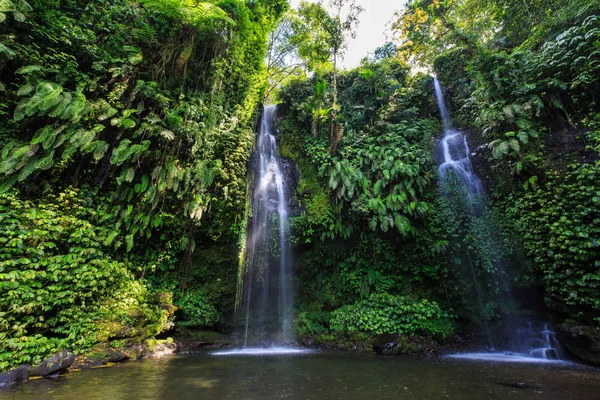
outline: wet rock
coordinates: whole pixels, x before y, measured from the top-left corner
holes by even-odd
[[[386,333],[380,335],[374,340],[373,345],[374,350],[379,354],[386,355],[394,355],[407,354],[409,349],[406,340],[402,336]]]
[[[108,363],[102,355],[99,359],[95,353],[93,356],[76,356],[75,361],[68,369],[75,370],[83,370],[90,369],[102,366]]]
[[[29,372],[30,366],[25,365],[17,368],[0,374],[0,387],[2,387],[16,383],[27,382],[29,377]]]
[[[172,300],[173,302],[173,294],[170,292],[155,292],[150,300],[150,304],[156,304],[162,309],[168,312],[169,316],[172,316],[177,309],[177,307],[173,305]]]
[[[60,371],[56,371],[52,373],[45,376],[44,377],[44,378],[49,379],[56,379],[60,376],[61,372]]]
[[[301,337],[299,341],[300,341],[301,344],[305,346],[310,347],[314,345],[314,338],[310,337]]]
[[[120,362],[128,359],[129,358],[125,352],[119,350],[109,349],[107,351],[107,362]]]
[[[527,384],[528,383],[520,382],[494,382],[497,384],[508,387],[512,388],[523,389],[541,389],[541,387]]]
[[[412,355],[416,355],[421,353],[421,347],[419,344],[412,342],[410,343],[408,343],[407,346],[406,354]]]
[[[181,344],[168,339],[166,340],[158,340],[151,338],[141,343],[123,348],[122,351],[129,359],[136,359],[150,357],[158,357],[178,353],[181,349]]]
[[[568,323],[565,323],[559,326],[559,338],[562,345],[570,352],[580,358],[595,364],[600,365],[600,328],[593,327]]]
[[[74,364],[69,368],[78,369],[89,369],[103,366],[109,363],[114,363],[127,360],[129,357],[126,353],[120,350],[112,348],[106,345],[98,345],[85,355],[76,356]]]
[[[68,351],[63,350],[53,355],[47,359],[42,362],[38,365],[30,370],[29,375],[32,376],[45,376],[50,375],[56,372],[60,372],[66,369],[74,363],[75,359],[74,354]]]

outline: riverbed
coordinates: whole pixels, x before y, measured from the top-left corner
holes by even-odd
[[[201,352],[127,362],[110,367],[70,373],[54,380],[40,379],[0,391],[0,399],[75,399],[79,400],[154,399],[180,400],[191,399],[378,399],[600,399],[600,369],[567,362],[545,363],[541,364],[481,361],[444,358],[433,359],[338,352],[312,351],[300,354],[251,355],[247,354],[222,356]]]

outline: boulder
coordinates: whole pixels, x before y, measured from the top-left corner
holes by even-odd
[[[119,350],[111,349],[106,350],[107,356],[106,362],[112,362],[112,363],[124,361],[128,359],[128,355],[124,352]]]
[[[30,366],[25,365],[17,368],[0,374],[0,387],[2,387],[16,383],[23,382],[27,382],[29,377],[29,370]]]
[[[406,341],[401,335],[385,333],[380,335],[374,340],[373,345],[374,350],[379,354],[386,355],[395,355],[406,354],[408,350],[408,346]]]
[[[60,372],[66,369],[74,363],[75,359],[74,354],[71,352],[63,350],[53,355],[47,359],[43,361],[38,365],[30,370],[29,373],[30,376],[44,376],[51,375],[57,372]]]
[[[562,345],[570,352],[580,358],[595,364],[600,365],[600,328],[588,326],[569,323],[565,323],[559,326],[559,338]]]

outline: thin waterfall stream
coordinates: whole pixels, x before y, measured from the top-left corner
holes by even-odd
[[[438,79],[433,77],[435,97],[439,109],[444,131],[442,137],[438,143],[440,187],[462,185],[467,208],[472,217],[477,217],[487,206],[485,200],[485,193],[481,179],[475,174],[471,160],[471,154],[465,133],[452,127],[452,121],[445,102],[443,89]],[[547,323],[541,322],[524,321],[517,317],[518,327],[514,328],[510,335],[513,339],[511,345],[502,353],[474,353],[451,355],[457,358],[474,358],[495,359],[499,361],[515,361],[517,356],[527,360],[535,359],[542,360],[563,360],[563,353],[556,338],[555,332],[550,329]],[[470,250],[466,248],[467,264],[475,292],[479,309],[483,318],[483,323],[488,339],[488,352],[495,352],[497,348],[489,324],[484,303],[480,284]],[[505,271],[500,260],[495,260],[494,265],[498,271],[494,277],[500,284],[507,296],[511,297],[511,288]]]

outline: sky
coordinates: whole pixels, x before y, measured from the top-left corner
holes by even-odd
[[[356,38],[349,43],[348,49],[342,62],[341,66],[345,68],[353,68],[359,65],[361,60],[370,53],[387,42],[386,35],[390,36],[388,27],[386,26],[393,16],[395,12],[403,7],[405,0],[356,0],[357,5],[363,6],[364,10],[359,16],[360,22],[356,30],[357,34]],[[300,0],[289,0],[294,9],[299,5]],[[328,1],[324,0],[324,4],[327,5]]]

